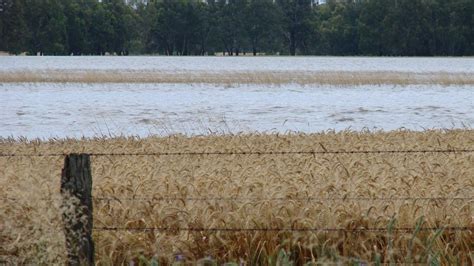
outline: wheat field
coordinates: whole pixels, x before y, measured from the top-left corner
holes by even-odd
[[[239,84],[262,84],[281,85],[285,84],[314,85],[337,85],[341,86],[350,85],[412,85],[433,84],[446,86],[453,85],[474,85],[474,76],[470,73],[430,72],[418,73],[395,71],[289,71],[176,71],[169,72],[165,71],[151,71],[83,70],[47,70],[41,71],[23,70],[21,71],[6,71],[0,72],[0,83],[121,83],[164,83],[183,84],[198,83],[226,85]]]
[[[211,265],[229,263],[248,265],[270,265],[332,263],[431,263],[473,265],[474,152],[456,153],[268,154],[235,154],[127,156],[110,155],[92,156],[95,258],[98,265],[145,264],[176,265],[198,263]],[[327,132],[315,134],[252,134],[134,138],[112,138],[49,140],[4,139],[0,141],[0,154],[100,153],[232,152],[333,151],[474,149],[474,130],[448,130],[373,132]],[[64,264],[66,251],[61,219],[61,199],[59,187],[63,156],[18,157],[0,157],[0,263]],[[190,229],[256,229],[247,231],[231,230],[197,231],[181,230]],[[170,230],[136,230],[132,228],[166,228]],[[341,230],[297,231],[308,228]],[[274,228],[296,230],[259,230]],[[100,230],[105,228],[117,228],[122,230]],[[450,226],[465,230],[449,230]]]

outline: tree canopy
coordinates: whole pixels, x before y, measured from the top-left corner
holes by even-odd
[[[250,54],[311,55],[362,55],[387,56],[474,56],[474,0],[330,0],[324,5],[312,4],[313,0],[148,0],[0,0],[0,50],[16,54],[22,53],[48,55],[102,55],[107,53],[121,55],[138,54],[191,55],[211,55],[217,53],[232,55]]]

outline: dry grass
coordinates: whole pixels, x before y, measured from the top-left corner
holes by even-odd
[[[267,155],[234,155],[129,157],[111,156],[93,157],[94,196],[123,198],[198,197],[233,197],[246,199],[238,201],[159,201],[155,200],[133,201],[94,201],[94,226],[142,227],[265,228],[279,227],[310,228],[371,228],[416,227],[417,222],[423,222],[422,227],[456,226],[473,227],[473,200],[399,201],[299,200],[306,197],[336,198],[351,197],[377,198],[382,197],[474,197],[474,153],[416,154],[387,154]],[[219,262],[244,261],[249,265],[282,263],[283,249],[295,263],[339,261],[345,264],[352,261],[407,263],[433,263],[473,265],[473,230],[461,232],[419,232],[413,233],[391,232],[194,232],[178,231],[158,232],[94,231],[97,262],[102,265],[116,265],[143,258],[155,258],[168,265],[178,253],[191,262],[210,256]],[[474,131],[470,130],[370,133],[345,132],[304,135],[237,135],[192,137],[176,136],[164,138],[30,141],[0,140],[0,151],[4,153],[107,152],[246,151],[357,150],[474,149]],[[58,157],[2,157],[0,165],[0,259],[28,263],[62,263],[64,259],[64,237],[61,230],[59,180],[63,159]],[[282,201],[254,200],[248,198],[286,198]]]
[[[48,71],[30,71],[0,72],[0,83],[27,82],[81,83],[193,83],[228,84],[271,84],[275,85],[293,83],[304,85],[318,84],[335,85],[379,85],[383,84],[406,85],[426,84],[453,85],[474,85],[474,75],[470,73],[457,73],[435,72],[419,73],[379,71],[373,72],[293,72],[289,71],[283,72],[260,71],[252,72],[232,72],[228,71],[212,72],[197,71],[193,72],[176,72],[142,71],[138,72],[124,71],[111,71],[52,70]]]

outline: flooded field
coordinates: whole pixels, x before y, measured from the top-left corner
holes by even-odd
[[[35,70],[39,71],[50,70],[119,70],[134,71],[210,71],[215,72],[238,71],[351,71],[355,72],[370,71],[415,72],[417,73],[434,72],[467,73],[474,73],[474,58],[431,58],[369,57],[148,57],[144,56],[130,57],[59,57],[0,57],[0,71]]]
[[[146,136],[152,134],[167,135],[176,133],[195,134],[251,132],[316,132],[330,129],[341,130],[381,129],[388,130],[403,128],[422,130],[429,128],[458,128],[471,127],[474,123],[474,60],[470,58],[397,58],[281,57],[237,58],[201,57],[4,57],[0,59],[0,137],[24,137],[32,138],[135,135]]]
[[[471,87],[413,86],[404,87],[384,86],[369,86],[347,87],[321,86],[317,87],[292,85],[284,86],[245,85],[229,87],[222,87],[213,85],[153,84],[4,84],[0,88],[0,104],[2,108],[0,115],[0,136],[49,137],[119,135],[135,135],[146,136],[150,134],[166,135],[174,133],[197,134],[205,134],[213,132],[226,133],[261,131],[281,132],[292,131],[314,132],[330,129],[342,130],[347,128],[358,130],[365,128],[390,130],[403,127],[416,130],[427,128],[456,128],[474,125],[474,94]]]
[[[93,162],[93,234],[96,263],[106,265],[139,264],[150,259],[164,265],[201,261],[205,258],[215,258],[221,263],[238,261],[243,265],[267,265],[289,249],[301,263],[307,260],[345,264],[391,263],[472,265],[472,197],[474,101],[474,61],[469,58],[369,58],[267,57],[263,58],[65,57],[9,57],[0,60],[0,174],[0,263],[60,265],[66,264],[67,247],[63,230],[64,200],[58,185],[65,153],[88,153]],[[276,133],[301,132],[314,134],[252,134],[253,132]]]

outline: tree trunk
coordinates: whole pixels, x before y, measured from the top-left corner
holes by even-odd
[[[296,54],[296,36],[295,36],[296,34],[292,31],[290,34],[290,55],[295,56]]]

